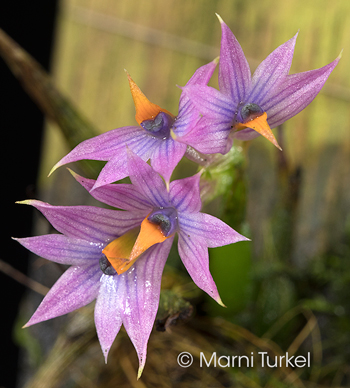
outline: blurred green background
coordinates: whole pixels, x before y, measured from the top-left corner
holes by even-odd
[[[163,280],[163,288],[190,301],[194,309],[191,319],[182,325],[173,326],[164,333],[156,331],[151,335],[146,366],[141,380],[136,381],[137,364],[135,351],[124,332],[120,333],[111,351],[109,363],[105,366],[95,337],[89,307],[67,320],[50,357],[33,339],[41,331],[32,327],[18,340],[29,349],[33,377],[27,387],[65,387],[173,387],[286,387],[344,387],[350,385],[350,285],[350,133],[349,122],[350,78],[348,72],[350,65],[350,2],[343,0],[291,0],[287,1],[227,0],[61,0],[51,68],[56,87],[69,98],[96,131],[100,133],[134,123],[134,107],[124,69],[128,72],[151,101],[176,114],[180,92],[176,85],[184,85],[198,67],[214,59],[219,53],[221,30],[215,13],[219,13],[238,39],[253,70],[270,52],[299,31],[291,73],[306,71],[323,66],[335,59],[343,48],[343,57],[319,95],[305,110],[274,131],[283,149],[282,153],[261,137],[248,144],[238,143],[222,162],[206,171],[203,177],[206,187],[210,187],[210,197],[206,196],[204,210],[221,218],[253,241],[210,250],[211,270],[226,308],[217,305],[195,288],[179,260],[176,251],[172,252]],[[56,205],[92,203],[64,168],[47,177],[51,167],[71,149],[58,125],[50,120],[46,127],[40,174],[41,199]],[[199,351],[227,355],[249,355],[264,350],[272,355],[312,353],[312,366],[304,369],[230,368],[198,368]],[[175,360],[180,351],[190,351],[197,360],[191,368],[181,369]],[[194,164],[179,165],[176,177],[195,171]],[[36,229],[42,234],[48,227],[39,223]],[[80,335],[70,335],[75,324]],[[211,86],[217,86],[216,72]]]

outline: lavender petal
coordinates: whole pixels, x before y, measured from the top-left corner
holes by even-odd
[[[97,296],[100,285],[99,279],[102,273],[97,262],[86,266],[72,266],[62,275],[50,290],[41,303],[33,315],[25,326],[27,327],[40,322],[66,314],[86,305],[93,301]]]
[[[70,237],[73,237],[93,242],[100,242],[104,243],[114,239],[129,230],[139,225],[143,218],[134,213],[129,212],[105,209],[91,206],[53,206],[47,203],[35,200],[21,202],[36,207],[48,220],[56,230]]]
[[[176,209],[180,212],[198,212],[201,208],[200,188],[199,186],[200,176],[200,172],[194,176],[178,180],[172,181],[169,187],[169,196],[170,200]]]
[[[182,261],[195,284],[220,304],[223,305],[216,286],[209,269],[209,260],[208,249],[204,238],[193,235],[189,236],[183,231],[179,232],[178,250]]]
[[[242,49],[236,38],[227,25],[226,25],[219,16],[219,20],[221,24],[222,32],[219,69],[219,85],[220,91],[232,100],[232,104],[236,107],[239,102],[244,100],[251,88],[251,75],[250,68]]]
[[[57,234],[50,234],[47,235],[16,239],[19,243],[32,252],[39,256],[54,262],[62,264],[77,265],[87,265],[91,262],[97,263],[101,255],[104,244],[98,243],[94,243],[84,240]]]

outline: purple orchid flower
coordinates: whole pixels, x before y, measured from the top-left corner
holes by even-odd
[[[139,360],[139,378],[145,365],[148,341],[158,308],[162,272],[174,238],[177,232],[179,254],[193,281],[219,303],[222,304],[217,288],[209,270],[208,247],[217,247],[247,239],[220,220],[210,215],[200,212],[201,204],[199,189],[200,174],[165,184],[160,175],[138,156],[129,151],[128,166],[132,184],[109,184],[95,189],[91,192],[95,198],[109,205],[124,210],[112,210],[88,206],[54,206],[35,200],[21,202],[37,207],[60,234],[15,239],[25,247],[36,254],[54,262],[71,265],[51,289],[25,327],[71,312],[96,299],[95,314],[95,325],[103,353],[107,362],[108,353],[117,334],[123,324],[137,352]],[[74,174],[76,180],[89,190],[95,185],[95,181]]]
[[[54,166],[49,175],[56,169],[62,165],[84,159],[108,161],[99,175],[95,185],[97,187],[119,180],[128,176],[127,157],[126,145],[144,160],[151,159],[152,167],[168,181],[174,169],[185,153],[187,148],[186,135],[188,135],[199,120],[199,113],[184,94],[180,95],[179,112],[176,117],[166,110],[150,102],[128,75],[129,83],[136,110],[136,120],[140,126],[131,126],[118,128],[82,142]],[[186,85],[207,85],[216,67],[217,59],[199,68]],[[189,141],[194,147],[197,143],[189,136]],[[216,152],[217,144],[212,144],[212,153]]]
[[[291,65],[297,34],[291,39],[274,50],[258,67],[252,78],[248,63],[241,47],[231,31],[218,14],[222,29],[222,35],[219,68],[219,85],[220,91],[205,85],[186,85],[183,90],[204,117],[208,120],[214,132],[225,133],[229,144],[220,152],[225,153],[231,148],[233,139],[250,140],[262,135],[275,145],[280,148],[271,130],[303,110],[318,94],[328,77],[339,61],[340,56],[329,64],[319,69],[296,74],[288,75]],[[196,128],[191,134],[194,138],[197,133]]]

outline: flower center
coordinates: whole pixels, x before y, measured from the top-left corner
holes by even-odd
[[[158,138],[163,139],[168,139],[170,135],[170,131],[172,127],[174,120],[173,118],[166,113],[162,111],[158,113],[154,119],[148,119],[141,122],[140,125],[148,132],[152,135]]]
[[[158,208],[153,211],[142,221],[141,226],[133,229],[109,243],[102,251],[106,261],[103,256],[100,260],[101,271],[108,275],[114,274],[110,266],[120,275],[128,270],[143,253],[149,248],[154,245],[162,242],[173,235],[177,231],[178,225],[177,216],[177,212],[175,208]]]
[[[102,255],[102,256],[99,261],[100,268],[103,273],[107,275],[114,275],[116,274],[116,270],[115,270],[110,262],[105,255]]]
[[[155,209],[148,217],[148,220],[152,223],[159,226],[160,229],[164,236],[169,237],[175,233],[178,228],[178,221],[177,210],[171,207],[169,208]]]
[[[264,113],[261,107],[258,105],[254,103],[250,103],[244,104],[246,103],[240,103],[238,107],[238,113],[237,111],[236,121],[243,124],[256,118],[260,116]]]
[[[267,113],[258,105],[254,103],[243,103],[243,102],[238,105],[238,107],[232,127],[233,131],[239,131],[248,128],[252,129],[267,139],[278,148],[282,150],[273,134],[269,125],[267,121]]]

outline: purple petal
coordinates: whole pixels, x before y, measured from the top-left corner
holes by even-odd
[[[162,175],[166,181],[169,181],[172,173],[174,169],[180,161],[184,155],[186,151],[186,144],[180,143],[170,138],[159,143],[158,147],[154,150],[151,161],[151,164],[155,171]]]
[[[248,240],[248,239],[237,232],[227,224],[215,217],[205,213],[199,213],[195,214],[187,213],[180,213],[178,219],[180,229],[188,236],[195,238],[199,237],[204,239],[207,246],[212,248]]]
[[[222,29],[222,33],[219,68],[219,87],[221,92],[230,97],[235,108],[240,101],[244,101],[251,88],[251,75],[250,68],[242,49],[236,38],[226,24],[225,24],[219,16]]]
[[[93,242],[106,242],[114,239],[129,230],[141,224],[143,218],[136,214],[129,212],[112,210],[89,206],[54,206],[40,201],[30,200],[24,202],[37,208],[48,220],[56,230],[70,237],[73,237]]]
[[[136,187],[141,194],[154,206],[159,207],[165,207],[169,205],[168,196],[164,182],[158,173],[154,171],[154,169],[140,158],[129,150],[128,153],[128,157],[129,175],[132,182]]]
[[[252,80],[252,89],[245,101],[255,103],[259,105],[263,105],[263,101],[268,98],[273,93],[273,89],[276,88],[289,72],[291,66],[297,34],[296,35],[273,51],[258,67],[254,73]]]
[[[129,271],[124,274],[118,276],[118,282],[121,282],[120,288],[124,288],[124,298],[122,299],[123,321],[124,326],[137,352],[139,360],[139,368],[138,377],[140,377],[146,361],[147,345],[150,334],[152,330],[158,307],[162,274],[164,266],[166,261],[173,241],[173,236],[162,243],[154,245],[141,257]]]
[[[125,144],[137,141],[138,138],[144,136],[144,132],[142,128],[137,126],[129,126],[115,129],[84,141],[76,146],[73,150],[60,160],[51,170],[50,174],[56,169],[61,166],[68,163],[86,159],[107,161],[114,157],[120,150],[125,148]]]
[[[176,118],[172,128],[172,130],[175,135],[177,140],[186,134],[191,131],[191,130],[196,124],[200,120],[201,116],[198,110],[189,98],[188,94],[183,92],[180,99],[187,102],[180,108],[179,114]]]
[[[267,112],[268,122],[271,128],[275,127],[281,124],[301,111],[314,99],[321,89],[329,76],[340,60],[340,56],[329,64],[319,69],[309,71],[286,76],[284,82],[280,84],[277,92],[266,101],[265,100],[262,108]]]
[[[189,99],[188,94],[182,93],[180,97],[179,108],[179,112],[174,125],[173,129],[176,136],[182,136],[187,133],[200,117],[198,111]],[[187,83],[186,86],[195,85],[207,85],[216,67],[218,61],[216,58],[215,60],[203,66],[198,69]]]
[[[136,211],[147,212],[153,205],[146,200],[132,184],[107,184],[91,191],[90,194],[96,199],[110,206],[130,211]],[[83,187],[89,191],[94,187],[96,181],[92,179],[88,179],[72,172],[72,173],[75,178]]]
[[[181,231],[179,234],[178,249],[182,261],[195,284],[220,304],[223,305],[216,286],[209,269],[209,257],[208,250],[205,239],[194,235],[188,236],[186,232]]]
[[[103,168],[98,177],[94,189],[101,186],[111,183],[124,178],[128,175],[127,148],[128,148],[141,158],[146,161],[149,159],[155,149],[159,146],[160,140],[150,135],[140,127],[140,134],[132,140],[125,141]]]
[[[104,244],[98,243],[92,243],[89,241],[68,237],[67,236],[55,234],[15,239],[26,248],[37,255],[54,262],[72,265],[86,265],[93,261],[95,263],[99,261]]]
[[[248,128],[234,132],[233,137],[236,139],[244,141],[251,140],[261,136],[258,132],[250,128]]]
[[[109,351],[122,324],[122,312],[120,308],[121,304],[121,300],[125,297],[122,290],[118,289],[121,282],[118,281],[119,277],[117,276],[109,276],[103,274],[101,278],[101,285],[95,307],[95,323],[98,337],[105,360],[106,364]]]
[[[72,266],[63,274],[53,286],[43,300],[33,315],[25,326],[29,326],[40,322],[66,314],[86,305],[93,301],[97,296],[100,284],[101,271],[97,262],[86,266]]]
[[[188,134],[182,137],[178,137],[177,140],[191,146],[201,153],[207,154],[220,153],[224,154],[228,152],[233,144],[228,145],[228,138],[231,128],[231,119],[229,121],[220,122],[217,120],[212,120],[202,117]]]
[[[218,62],[218,59],[214,59],[213,61],[197,69],[193,75],[187,83],[186,86],[193,85],[207,85],[210,79],[211,78],[216,67]]]
[[[194,176],[178,180],[172,181],[169,187],[169,196],[170,200],[174,206],[180,212],[198,212],[201,208],[200,188],[199,186],[200,176],[200,172]]]
[[[185,93],[201,114],[209,119],[214,119],[227,123],[229,127],[233,120],[235,113],[236,106],[231,99],[212,87],[194,85],[196,86],[187,86],[183,87],[183,93]]]

